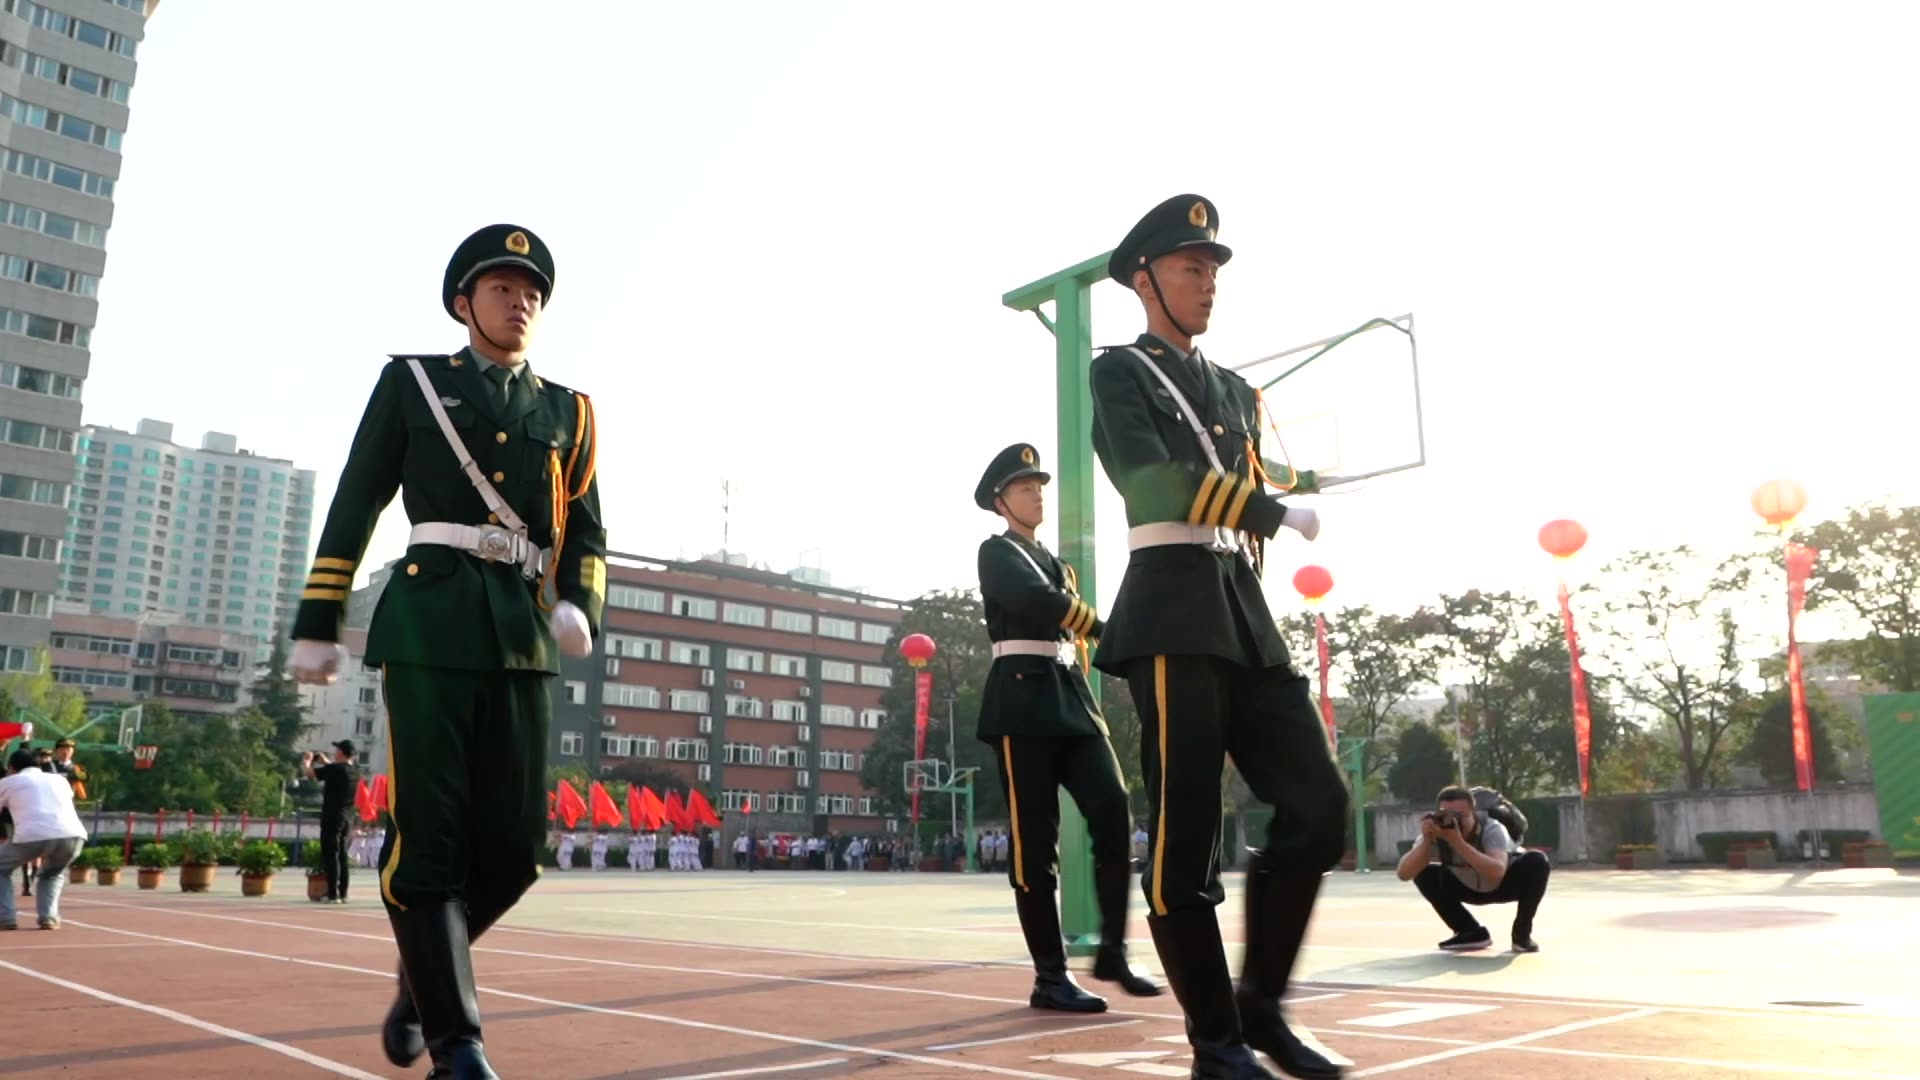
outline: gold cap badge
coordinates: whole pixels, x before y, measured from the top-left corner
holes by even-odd
[[[1189,210],[1189,220],[1192,225],[1198,228],[1207,228],[1209,219],[1206,204],[1202,202],[1196,202]]]
[[[1031,447],[1023,447],[1020,456],[1024,464],[1031,465],[1035,462],[1035,454]]]
[[[514,254],[525,255],[530,252],[530,243],[526,234],[520,231],[516,231],[509,234],[505,240],[505,248]]]

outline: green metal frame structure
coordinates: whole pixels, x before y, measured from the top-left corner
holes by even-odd
[[[1060,557],[1075,567],[1082,596],[1097,596],[1095,553],[1095,460],[1091,442],[1092,402],[1089,377],[1092,356],[1090,287],[1107,278],[1106,252],[1002,295],[1002,304],[1012,310],[1031,312],[1054,335],[1058,421],[1055,475]],[[1060,793],[1060,899],[1062,927],[1071,956],[1094,955],[1099,943],[1099,911],[1093,883],[1093,863],[1085,820],[1069,796]],[[1098,672],[1086,672],[1097,698],[1099,690]],[[1051,320],[1040,308],[1049,301],[1054,305]]]

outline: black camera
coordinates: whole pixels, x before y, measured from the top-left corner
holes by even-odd
[[[1458,828],[1462,827],[1455,812],[1448,809],[1440,809],[1424,814],[1424,819],[1433,821],[1440,829]]]

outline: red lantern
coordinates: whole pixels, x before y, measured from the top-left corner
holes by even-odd
[[[1755,512],[1771,526],[1780,527],[1789,523],[1804,510],[1807,502],[1807,494],[1801,485],[1791,480],[1781,479],[1767,482],[1755,489],[1749,501]]]
[[[1292,582],[1295,589],[1310,603],[1317,603],[1329,593],[1333,586],[1333,580],[1329,571],[1322,567],[1314,565],[1300,567],[1293,577]]]
[[[1558,559],[1570,558],[1585,546],[1589,535],[1578,522],[1566,519],[1557,519],[1544,525],[1538,534],[1539,546]]]
[[[925,666],[936,653],[936,644],[931,637],[923,633],[916,633],[906,637],[900,644],[899,651],[910,666],[917,669]]]

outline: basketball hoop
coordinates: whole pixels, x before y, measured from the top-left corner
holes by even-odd
[[[135,769],[151,769],[157,756],[158,747],[154,745],[140,745],[133,748],[134,764]]]

